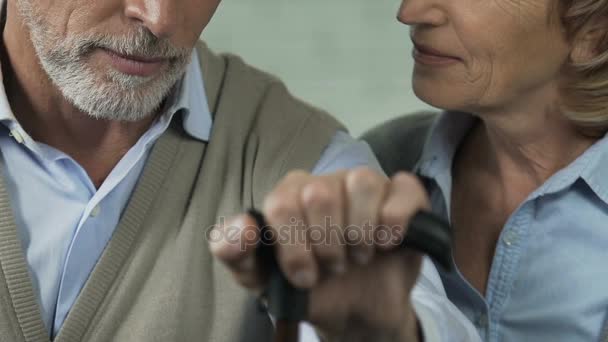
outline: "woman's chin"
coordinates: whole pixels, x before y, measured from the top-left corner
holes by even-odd
[[[422,101],[433,107],[445,110],[460,111],[466,111],[470,109],[470,105],[476,103],[476,99],[482,97],[487,89],[481,86],[487,84],[484,79],[478,79],[472,82],[468,76],[459,69],[453,68],[438,71],[415,67],[413,71],[412,80],[412,86],[414,94]]]
[[[413,90],[415,95],[419,99],[423,102],[433,107],[443,110],[447,110],[457,108],[459,107],[452,95],[444,91],[422,88],[414,86]]]

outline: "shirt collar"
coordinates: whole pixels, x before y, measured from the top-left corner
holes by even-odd
[[[608,172],[608,132],[602,139],[597,142],[590,148],[585,153],[589,155],[589,160],[586,166],[582,171],[581,176],[603,202],[608,203],[608,177],[606,176]]]
[[[438,177],[447,175],[451,180],[451,170],[455,154],[460,144],[477,119],[471,114],[456,112],[445,112],[440,115],[431,128],[429,139],[425,145],[420,159],[415,168],[416,173],[428,178],[437,180]],[[568,188],[580,180],[584,181],[589,187],[604,203],[608,204],[608,178],[606,174],[608,170],[608,133],[595,143],[566,167],[560,170],[530,195],[528,199],[558,192]]]
[[[419,161],[414,169],[420,175],[430,178],[435,178],[439,173],[446,172],[450,172],[454,156],[460,143],[475,121],[475,116],[466,113],[456,112],[447,112],[441,114],[431,127],[428,135],[428,139],[425,144]]]
[[[200,66],[200,57],[196,49],[193,49],[192,57],[190,62],[184,75],[170,94],[167,100],[167,110],[163,111],[163,116],[168,115],[170,120],[174,114],[180,112],[183,116],[183,127],[186,133],[196,139],[204,141],[208,141],[210,136],[213,122],[206,95],[204,81]],[[11,109],[3,83],[2,73],[0,71],[0,121],[10,126],[18,123]]]
[[[172,115],[177,112],[181,111],[183,116],[183,127],[186,133],[195,138],[204,141],[208,141],[210,136],[213,122],[207,99],[202,71],[200,65],[200,57],[194,48],[191,61],[184,75],[168,99],[169,108],[164,115]]]

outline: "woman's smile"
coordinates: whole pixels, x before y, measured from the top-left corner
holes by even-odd
[[[451,56],[427,46],[414,42],[413,57],[416,63],[431,66],[448,66],[462,61],[459,57]]]

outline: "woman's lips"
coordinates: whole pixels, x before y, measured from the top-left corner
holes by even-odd
[[[157,58],[123,55],[108,49],[101,49],[104,54],[108,56],[112,66],[117,70],[122,73],[135,76],[148,77],[157,74],[168,61],[168,59],[162,58]]]
[[[462,60],[457,57],[444,54],[439,51],[415,42],[414,43],[413,58],[419,63],[427,65],[438,66],[442,66],[449,65],[460,62]]]

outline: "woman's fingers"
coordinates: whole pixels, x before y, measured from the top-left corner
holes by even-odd
[[[426,192],[418,177],[408,173],[401,172],[394,175],[391,179],[383,206],[380,210],[380,225],[376,232],[376,236],[377,246],[384,250],[389,250],[399,245],[407,233],[407,228],[410,221],[416,213],[422,210],[430,211],[430,204]]]
[[[429,203],[424,187],[414,175],[399,173],[391,179],[364,168],[324,176],[313,176],[306,172],[296,171],[286,176],[266,198],[262,211],[268,224],[267,232],[271,232],[279,267],[293,285],[311,290],[310,318],[324,334],[346,340],[356,336],[393,337],[399,335],[404,328],[414,326],[406,332],[415,332],[416,321],[409,302],[410,291],[417,278],[420,265],[420,255],[412,251],[402,250],[385,253],[375,253],[376,248],[387,250],[399,244],[406,234],[408,223],[419,210],[429,210]],[[266,284],[266,270],[257,257],[256,249],[260,240],[260,231],[254,219],[248,215],[242,215],[213,231],[223,239],[210,238],[212,253],[228,266],[239,283],[259,294]]]
[[[296,171],[289,173],[265,199],[263,210],[274,244],[279,266],[288,279],[297,287],[313,288],[324,274],[343,274],[350,268],[349,264],[360,265],[368,264],[373,257],[376,248],[387,250],[399,244],[405,235],[408,222],[419,210],[429,209],[429,205],[424,188],[415,176],[402,172],[389,180],[384,176],[366,168],[361,168],[325,176],[313,176],[306,172]],[[260,240],[260,232],[253,217],[242,215],[230,222],[215,229],[214,233],[222,238],[211,238],[211,251],[228,266],[242,286],[257,291],[265,285],[264,269],[258,263],[255,250]]]
[[[375,246],[374,232],[378,224],[378,214],[385,196],[387,181],[385,177],[367,168],[361,168],[349,172],[345,180],[346,197],[348,205],[346,209],[348,220],[348,224],[344,229],[344,234],[349,247],[349,255],[354,262],[360,265],[365,265],[371,260],[374,254]]]

